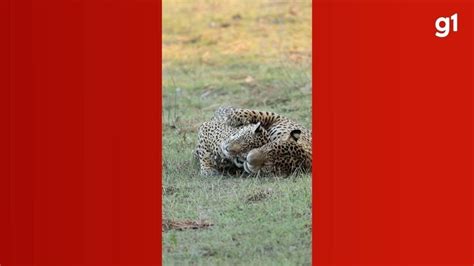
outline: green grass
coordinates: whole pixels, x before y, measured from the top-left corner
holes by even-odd
[[[198,126],[212,116],[214,110],[222,104],[277,112],[294,119],[311,128],[311,2],[306,0],[289,2],[269,1],[199,1],[164,1],[163,6],[163,158],[163,218],[172,222],[199,221],[211,223],[210,227],[184,230],[167,229],[163,231],[163,260],[165,265],[309,265],[311,261],[311,175],[276,178],[203,177],[198,175],[198,166],[192,160],[192,152],[196,143]]]

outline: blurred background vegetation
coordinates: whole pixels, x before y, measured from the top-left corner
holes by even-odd
[[[295,118],[301,118],[310,124],[311,92],[311,65],[312,61],[311,30],[311,1],[263,1],[241,0],[219,1],[202,0],[192,1],[163,1],[163,62],[163,77],[164,114],[173,113],[173,116],[164,117],[169,126],[181,118],[201,120],[205,117],[189,117],[187,111],[191,108],[209,113],[222,104],[234,105],[251,108],[270,109],[290,114],[296,111]],[[305,115],[299,116],[299,111],[294,109],[300,109]]]

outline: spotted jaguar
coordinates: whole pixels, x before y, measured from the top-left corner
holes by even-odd
[[[311,130],[307,129],[298,123],[288,118],[272,112],[266,112],[247,109],[242,109],[234,108],[233,111],[224,117],[225,123],[230,126],[235,127],[243,126],[260,122],[260,126],[267,130],[269,135],[269,140],[267,144],[256,148],[250,151],[245,158],[244,167],[245,171],[252,174],[269,175],[288,175],[298,171],[311,171],[312,167],[312,137]]]
[[[239,172],[239,169],[243,167],[243,163],[249,151],[256,148],[263,146],[269,142],[269,135],[266,129],[261,126],[261,123],[251,123],[235,127],[230,125],[226,124],[227,118],[236,110],[232,107],[221,107],[214,112],[214,117],[209,121],[204,122],[199,128],[198,133],[198,142],[194,151],[194,155],[199,161],[201,175],[209,176],[225,174],[235,174]]]

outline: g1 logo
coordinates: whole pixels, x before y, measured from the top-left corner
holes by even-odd
[[[457,13],[449,17],[440,17],[436,20],[435,25],[437,31],[435,35],[440,38],[443,38],[448,36],[450,32],[450,22],[452,21],[453,32],[457,32],[458,30],[458,15]]]

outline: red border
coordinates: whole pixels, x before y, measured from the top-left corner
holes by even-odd
[[[314,61],[313,78],[314,134],[313,219],[313,262],[318,265],[421,265],[473,265],[473,205],[473,113],[473,32],[473,1],[422,1],[373,1],[315,0],[313,7],[313,57]],[[435,38],[434,21],[441,16],[449,16],[459,13],[459,31],[444,39]]]
[[[23,264],[47,265],[82,264],[102,265],[109,264],[161,264],[161,258],[161,2],[156,0],[118,1],[11,1],[0,2],[1,56],[0,116],[3,127],[1,131],[0,206],[0,265]]]

